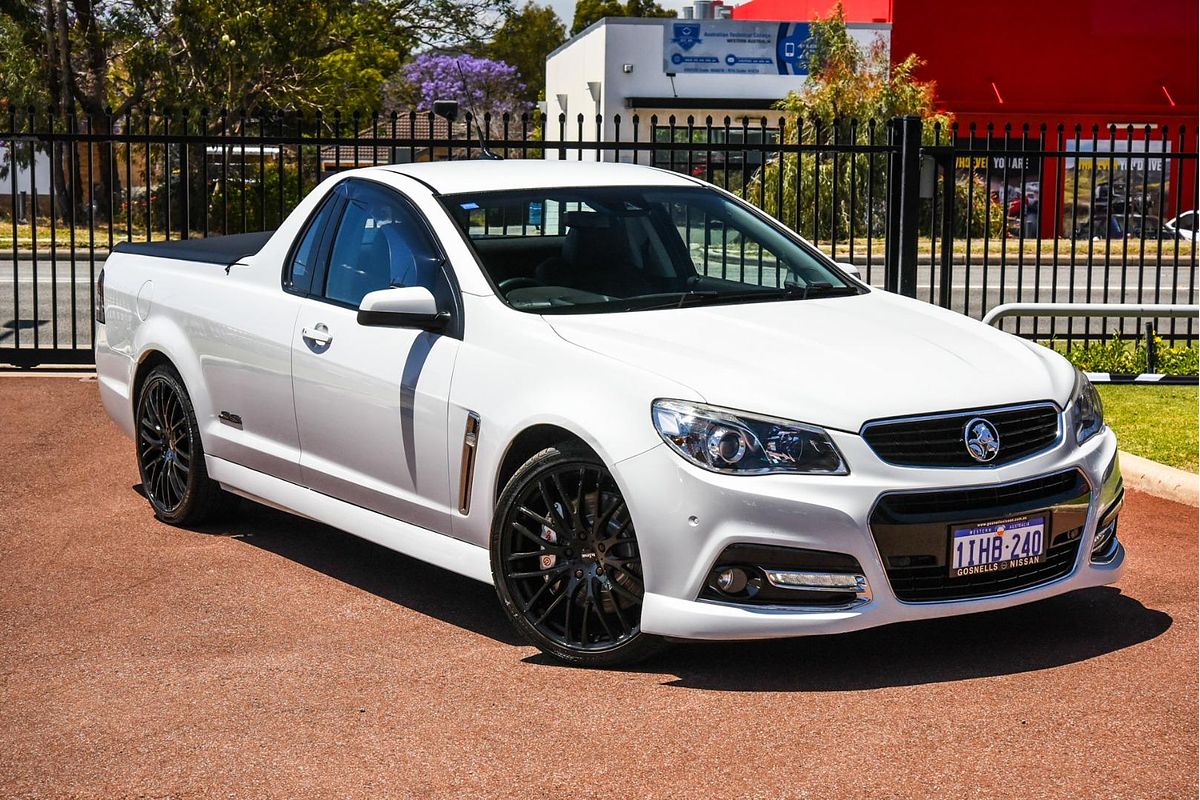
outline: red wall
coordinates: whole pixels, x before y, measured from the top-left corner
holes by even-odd
[[[1075,138],[1075,127],[1080,126],[1083,139],[1093,138],[1093,126],[1099,126],[1098,140],[1109,138],[1108,125],[1119,124],[1115,139],[1127,139],[1125,125],[1136,124],[1133,139],[1143,139],[1145,125],[1151,125],[1153,140],[1169,133],[1172,151],[1179,151],[1181,125],[1187,128],[1183,150],[1195,153],[1198,121],[1198,50],[1200,39],[1200,8],[1195,0],[1009,0],[987,3],[980,0],[842,0],[847,22],[891,22],[891,52],[894,61],[916,52],[926,63],[917,73],[921,79],[937,81],[938,106],[953,113],[964,138],[975,123],[978,138],[985,138],[988,124],[993,124],[997,141],[1003,138],[1005,125],[1012,125],[1012,141],[1019,142],[1026,123],[1035,142],[1044,123],[1048,150],[1057,150],[1057,125],[1064,125],[1064,144]],[[802,21],[829,14],[836,0],[750,0],[733,10],[736,19]],[[1167,218],[1178,212],[1176,197],[1182,198],[1182,208],[1192,207],[1197,171],[1189,166],[1168,199]],[[1048,157],[1042,166],[1042,197],[1052,197],[1057,190],[1059,161]],[[1043,212],[1042,235],[1051,235],[1058,222]]]
[[[1012,122],[1017,130],[1022,122],[1080,125],[1119,123],[1185,124],[1194,129],[1198,112],[1197,48],[1200,25],[1196,0],[1144,0],[1139,4],[1112,0],[1008,0],[1002,3],[954,0],[844,0],[845,15],[849,22],[891,21],[893,59],[916,53],[927,62],[918,75],[938,83],[939,104],[955,113],[961,125]],[[733,10],[736,19],[804,20],[828,13],[833,0],[751,0]],[[1163,90],[1164,85],[1174,101],[1174,107]]]
[[[792,21],[806,21],[818,17],[828,16],[836,0],[751,0],[733,8],[733,18],[738,19],[746,19]],[[847,21],[852,22],[890,22],[892,18],[892,8],[893,0],[844,0],[843,5]]]

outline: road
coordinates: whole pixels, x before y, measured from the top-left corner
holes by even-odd
[[[55,347],[92,347],[92,305],[93,267],[86,252],[77,252],[73,268],[68,254],[61,253],[54,263],[40,254],[36,269],[32,260],[19,259],[14,270],[12,256],[0,259],[0,347]],[[105,261],[102,254],[95,259],[94,274],[98,276]]]
[[[131,446],[104,417],[91,381],[17,376],[0,382],[0,591],[0,797],[355,797],[868,798],[1195,798],[1197,791],[1197,511],[1132,492],[1120,524],[1130,566],[1119,586],[1083,591],[1022,608],[830,637],[763,643],[681,645],[635,671],[582,671],[557,666],[515,638],[488,587],[419,563],[317,524],[248,504],[235,521],[196,532],[156,523],[139,494]]]
[[[952,278],[951,308],[979,317],[997,304],[1019,300],[1027,302],[1195,302],[1195,268],[1187,262],[1164,263],[1161,269],[1149,265],[1144,273],[1134,263],[1125,267],[1114,265],[1108,273],[1108,289],[1104,285],[1104,271],[1095,265],[1089,285],[1088,266],[1042,264],[1037,270],[1032,261],[1020,267],[1014,260],[1005,267],[1002,283],[998,261],[986,270],[987,289],[984,293],[985,270],[978,263],[956,265]],[[0,347],[22,346],[59,347],[91,347],[91,290],[94,269],[86,253],[79,250],[73,270],[68,256],[62,253],[52,267],[47,257],[40,257],[36,271],[32,261],[21,257],[14,271],[11,255],[0,257]],[[940,282],[927,262],[918,265],[918,298],[938,301]],[[1121,321],[1075,321],[1073,331],[1112,331]],[[1161,331],[1193,332],[1197,329],[1186,321],[1158,320],[1155,327]],[[868,272],[864,266],[863,275],[876,285],[883,286],[882,260]],[[1029,333],[1030,320],[1004,322],[1005,330]],[[106,256],[102,252],[95,257],[94,273],[98,275]],[[1039,329],[1047,339],[1051,333],[1050,321],[1042,320]],[[1138,331],[1136,320],[1125,320],[1124,331],[1131,333]],[[1058,320],[1052,329],[1061,336],[1069,322]]]

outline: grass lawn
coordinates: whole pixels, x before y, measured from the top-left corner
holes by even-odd
[[[1125,451],[1169,465],[1195,472],[1198,464],[1198,386],[1097,385],[1103,400],[1106,421],[1117,434],[1120,448]]]

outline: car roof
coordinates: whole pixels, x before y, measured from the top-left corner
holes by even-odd
[[[445,194],[527,189],[608,186],[695,186],[696,182],[680,174],[652,167],[622,163],[532,159],[518,160],[466,160],[389,165],[379,168],[421,180],[438,192]]]

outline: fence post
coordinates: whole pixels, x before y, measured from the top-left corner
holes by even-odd
[[[1156,374],[1157,370],[1157,358],[1154,323],[1152,322],[1145,322],[1145,341],[1146,359],[1145,372],[1148,374]]]
[[[922,123],[918,116],[893,117],[888,124],[888,198],[885,237],[886,242],[885,289],[912,297],[916,296],[918,232],[918,219],[920,199],[920,152]]]
[[[940,285],[939,299],[941,307],[950,309],[952,301],[952,272],[956,181],[955,172],[955,158],[952,146],[943,157],[942,216],[940,267],[939,281]],[[968,226],[970,222],[970,212],[968,208]]]
[[[920,152],[922,129],[921,119],[913,115],[898,118],[897,123],[900,129],[900,151],[898,156],[900,168],[899,204],[895,212],[898,216],[895,222],[898,266],[898,290],[900,294],[916,298],[919,206],[920,202]]]
[[[884,272],[884,287],[887,292],[898,292],[899,278],[899,264],[900,252],[898,234],[898,211],[901,205],[901,161],[900,157],[903,133],[899,117],[888,120],[886,137],[888,149],[887,156],[887,180],[886,191],[887,199],[884,238],[885,257]]]

